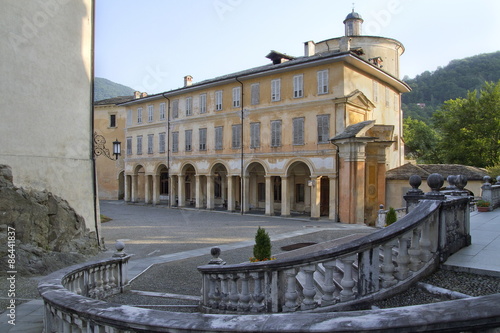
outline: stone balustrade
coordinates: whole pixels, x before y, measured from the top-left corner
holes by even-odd
[[[221,266],[209,265],[197,267],[203,276],[201,304],[202,311],[210,313],[224,313],[293,312],[302,310],[317,311],[326,311],[351,309],[359,304],[387,297],[407,288],[410,284],[433,271],[451,254],[470,243],[468,198],[460,197],[452,197],[438,201],[433,193],[429,198],[421,200],[415,209],[403,217],[395,224],[341,246],[293,258],[261,262]]]
[[[485,183],[481,186],[482,192],[481,196],[483,200],[490,202],[491,208],[493,209],[499,207],[500,207],[500,177],[499,175],[496,179],[496,184],[492,186],[492,182],[491,177],[487,176],[483,178]]]

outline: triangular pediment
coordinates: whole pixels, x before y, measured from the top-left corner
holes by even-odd
[[[355,90],[350,94],[346,96],[346,103],[357,107],[363,109],[370,111],[376,107],[368,98],[364,93],[358,90]]]

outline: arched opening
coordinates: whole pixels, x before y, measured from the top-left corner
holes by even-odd
[[[214,208],[223,209],[227,209],[228,205],[228,174],[227,169],[222,163],[218,163],[214,165],[212,170],[213,178],[213,186],[214,204]]]
[[[121,171],[118,176],[118,188],[117,199],[119,200],[123,200],[125,196],[125,178],[124,171]]]
[[[283,211],[283,207],[289,207],[290,213],[302,215],[311,213],[311,201],[312,191],[317,191],[317,185],[315,181],[311,179],[311,172],[307,164],[299,161],[293,163],[289,168],[287,174],[287,191],[283,191],[281,200],[282,202],[282,213]],[[281,184],[281,188],[283,189],[283,184]]]
[[[195,207],[196,201],[196,172],[193,165],[189,164],[184,166],[182,173],[183,177],[180,182],[184,184],[180,184],[181,188],[179,192],[178,205],[181,207],[185,206],[186,207]]]
[[[169,192],[170,184],[168,168],[164,165],[160,165],[158,169],[159,181],[158,189],[159,193],[159,202],[163,204],[168,204],[169,200]]]
[[[134,191],[134,187],[135,189],[135,194],[134,192],[132,196],[133,198],[133,202],[138,202],[145,201],[146,197],[146,190],[145,192],[146,183],[145,170],[143,166],[141,165],[137,165],[134,172],[135,180],[135,186],[132,187]]]
[[[266,208],[266,181],[265,177],[266,173],[264,168],[261,163],[256,162],[252,162],[247,169],[247,175],[249,178],[248,187],[245,191],[249,205],[249,210],[252,211],[252,210],[261,211]]]

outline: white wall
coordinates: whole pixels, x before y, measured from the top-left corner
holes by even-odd
[[[0,83],[0,163],[10,165],[13,172],[15,185],[27,188],[45,189],[67,200],[77,213],[83,216],[89,229],[95,229],[91,140],[91,87],[93,0],[47,0],[43,1],[21,0],[4,0],[0,12],[1,50],[0,72],[2,76]]]

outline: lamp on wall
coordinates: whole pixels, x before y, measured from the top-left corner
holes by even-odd
[[[110,154],[109,150],[105,147],[106,141],[106,140],[102,135],[98,135],[97,132],[94,132],[94,154],[96,157],[102,155],[106,156],[107,157],[112,160],[118,160],[118,158],[121,154],[121,142],[116,139],[113,143],[113,154],[115,158],[113,159],[110,155]]]

